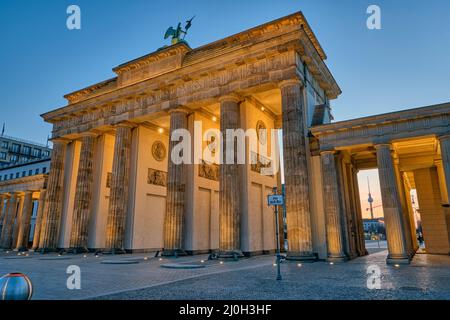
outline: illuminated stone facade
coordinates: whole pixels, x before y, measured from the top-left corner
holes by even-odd
[[[222,133],[227,129],[282,128],[286,197],[286,214],[288,245],[287,258],[298,260],[328,259],[332,261],[342,261],[366,254],[356,175],[360,168],[379,167],[385,206],[390,261],[409,261],[416,248],[409,219],[411,214],[404,200],[405,188],[401,183],[412,168],[405,169],[402,150],[398,161],[391,157],[391,149],[405,145],[395,139],[409,139],[410,135],[396,137],[396,129],[417,135],[422,134],[415,126],[422,123],[426,142],[438,141],[436,135],[447,134],[449,105],[441,106],[441,115],[428,121],[411,119],[404,124],[386,124],[389,115],[331,125],[330,102],[342,93],[324,62],[326,56],[303,15],[296,13],[195,49],[181,43],[167,47],[114,68],[115,78],[66,95],[69,105],[42,115],[45,121],[53,124],[54,150],[39,241],[39,250],[71,249],[76,251],[103,250],[110,252],[162,250],[166,255],[216,252],[224,258],[273,252],[276,247],[274,212],[267,204],[267,196],[275,185],[281,189],[280,173],[261,174],[274,159],[255,153],[257,164],[217,164],[201,161],[197,164],[177,164],[170,160],[176,144],[168,139],[177,130],[183,129],[195,136],[213,128]],[[434,143],[432,167],[442,162],[438,170],[440,185],[446,188],[449,175],[448,142],[442,137],[439,143]],[[271,146],[281,143],[270,136],[260,144]],[[198,156],[194,138],[191,143],[193,158]],[[445,128],[439,127],[438,120],[447,123]],[[211,142],[203,141],[201,148],[208,147]],[[196,125],[199,121],[202,125],[199,133]]]

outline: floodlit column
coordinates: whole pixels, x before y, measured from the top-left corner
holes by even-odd
[[[5,215],[6,212],[5,207],[5,201],[7,198],[6,194],[1,194],[0,197],[0,238],[1,236],[1,231],[3,227],[3,222]]]
[[[43,217],[40,235],[39,248],[42,252],[52,251],[57,249],[57,245],[58,239],[62,208],[64,185],[64,171],[67,145],[69,141],[65,139],[55,139],[53,142],[53,148],[47,187],[47,192]]]
[[[37,250],[39,246],[39,242],[42,223],[44,208],[45,206],[46,190],[41,190],[38,205],[37,217],[36,218],[34,234],[33,241],[32,250]]]
[[[340,205],[339,197],[342,195],[339,190],[336,166],[335,153],[334,151],[321,152],[322,168],[323,196],[324,194],[324,207],[326,223],[327,244],[328,254],[328,260],[335,262],[345,261],[346,257],[344,250],[343,238],[341,220],[342,222],[342,211]]]
[[[387,260],[387,264],[398,263],[409,263],[409,256],[407,250],[407,246],[404,232],[402,207],[395,173],[393,160],[391,155],[390,144],[380,144],[375,146],[376,150],[380,184],[385,222],[389,254]]]
[[[288,259],[303,260],[314,260],[312,244],[311,225],[309,195],[309,186],[307,160],[307,153],[304,112],[304,103],[302,91],[302,86],[299,80],[284,81],[280,84],[282,100],[283,149],[284,159],[286,201],[287,234],[289,247],[287,257]]]
[[[172,154],[174,147],[180,143],[180,141],[172,141],[172,136],[175,130],[188,129],[187,111],[183,109],[176,109],[170,113],[169,153],[168,168],[167,186],[166,209],[164,225],[164,248],[163,255],[168,256],[184,254],[183,245],[183,227],[185,216],[186,169],[186,164],[182,163],[175,163]]]
[[[357,171],[353,165],[352,170],[352,176],[353,188],[352,195],[354,198],[356,213],[356,219],[355,223],[358,236],[358,254],[361,256],[367,255],[368,253],[365,247],[364,229],[363,225],[361,208],[361,204],[359,191],[358,176],[357,178],[358,169]]]
[[[24,203],[22,208],[22,212],[20,213],[19,226],[17,241],[16,248],[19,251],[27,251],[28,240],[30,228],[30,224],[33,211],[33,200],[32,198],[33,192],[30,191],[26,191],[24,197]]]
[[[407,202],[410,201],[406,196],[406,192],[404,186],[403,173],[400,169],[399,164],[399,159],[396,154],[393,158],[394,168],[396,175],[397,182],[400,199],[400,202],[402,206],[403,221],[403,225],[405,237],[405,241],[408,254],[412,257],[415,253],[413,246],[411,231],[411,225],[410,225],[408,209]],[[415,238],[415,231],[414,236]]]
[[[441,153],[443,169],[444,169],[445,183],[447,191],[447,196],[446,198],[450,200],[450,135],[447,135],[439,137]]]
[[[0,244],[1,248],[7,249],[11,248],[12,241],[12,237],[14,218],[16,213],[18,196],[16,194],[12,194],[7,204],[5,214],[5,219],[4,217],[2,232]]]
[[[131,155],[132,130],[135,126],[129,122],[118,124],[116,131],[112,176],[109,204],[109,209],[107,221],[106,236],[106,251],[112,253],[121,253],[125,252],[124,246],[125,228],[126,222],[129,187],[129,182]]]
[[[242,255],[240,244],[240,205],[239,168],[237,162],[236,145],[228,143],[226,133],[228,129],[238,129],[240,125],[240,101],[238,97],[234,95],[221,97],[220,102],[220,128],[222,135],[222,146],[221,155],[222,163],[220,167],[219,196],[219,253],[221,257],[237,257]],[[234,152],[234,156],[229,159],[233,159],[232,163],[227,163],[227,156],[228,152]]]
[[[88,228],[91,210],[93,179],[93,164],[95,140],[97,135],[93,133],[85,133],[82,138],[82,142],[76,188],[74,207],[74,211],[72,221],[72,226],[70,242],[70,248],[73,253],[82,252],[88,252],[87,248]]]

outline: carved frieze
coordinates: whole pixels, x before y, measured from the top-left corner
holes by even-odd
[[[167,186],[167,172],[162,171],[150,168],[148,170],[147,184],[155,185],[165,187]]]
[[[203,178],[215,181],[219,181],[219,165],[211,163],[207,163],[203,159],[202,162],[199,166],[199,171],[198,175]]]
[[[271,176],[273,176],[272,167],[272,163],[271,159],[268,158],[258,154],[254,152],[251,152],[251,171],[264,175]]]

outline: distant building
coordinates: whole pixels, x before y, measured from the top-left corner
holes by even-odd
[[[50,170],[51,149],[31,142],[26,142],[19,139],[0,136],[0,144],[3,163],[0,166],[0,246],[21,250],[31,247],[34,242],[38,241],[39,230],[35,232],[39,214],[42,212],[49,170]]]
[[[51,157],[51,150],[48,146],[8,136],[2,135],[0,138],[0,168],[25,163],[32,161],[44,159]]]
[[[382,233],[378,231],[380,230],[384,230],[384,218],[376,218],[372,219],[363,219],[363,224],[364,232],[367,233]]]

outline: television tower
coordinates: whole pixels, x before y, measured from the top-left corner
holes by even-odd
[[[368,195],[368,199],[370,210],[371,219],[374,219],[373,208],[373,199],[371,195],[369,180],[369,177],[367,177],[368,189],[369,193]]]

